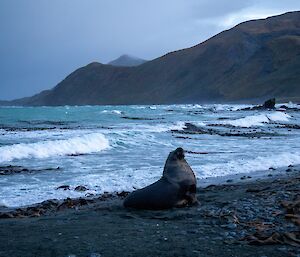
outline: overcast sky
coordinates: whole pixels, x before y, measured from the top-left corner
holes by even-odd
[[[147,59],[153,59],[171,51],[195,45],[221,31],[229,28],[245,20],[262,18],[295,10],[300,10],[300,0],[268,0],[264,1],[218,0],[0,0],[0,99],[12,99],[31,95],[53,87],[70,73],[76,69],[93,61],[104,63],[116,58],[122,54],[128,54]]]

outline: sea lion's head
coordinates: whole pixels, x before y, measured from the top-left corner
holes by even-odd
[[[180,147],[170,153],[169,156],[171,159],[176,160],[183,160],[184,158],[185,157],[183,148]]]

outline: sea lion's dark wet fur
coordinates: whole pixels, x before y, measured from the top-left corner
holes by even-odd
[[[171,152],[168,157],[165,164],[162,178],[156,182],[144,188],[134,191],[125,198],[124,202],[124,206],[128,208],[145,209],[166,209],[174,207],[181,207],[193,204],[197,202],[196,195],[196,179],[192,170],[184,158],[184,152],[182,148],[177,148],[176,150]]]

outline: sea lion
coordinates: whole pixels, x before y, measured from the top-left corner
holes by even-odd
[[[196,178],[191,168],[184,158],[184,151],[182,148],[178,148],[174,151],[170,152],[165,164],[162,177],[154,183],[144,188],[134,191],[127,196],[124,201],[124,207],[128,208],[143,209],[151,209],[153,210],[166,209],[174,207],[183,207],[197,203],[196,192]]]

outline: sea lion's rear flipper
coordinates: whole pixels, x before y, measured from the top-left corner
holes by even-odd
[[[142,189],[137,190],[133,192],[126,197],[124,201],[124,207],[128,208],[141,209],[150,209],[155,210],[172,208],[176,204],[178,197],[177,193],[179,189],[177,185],[173,185],[164,179],[161,179],[156,182]]]

